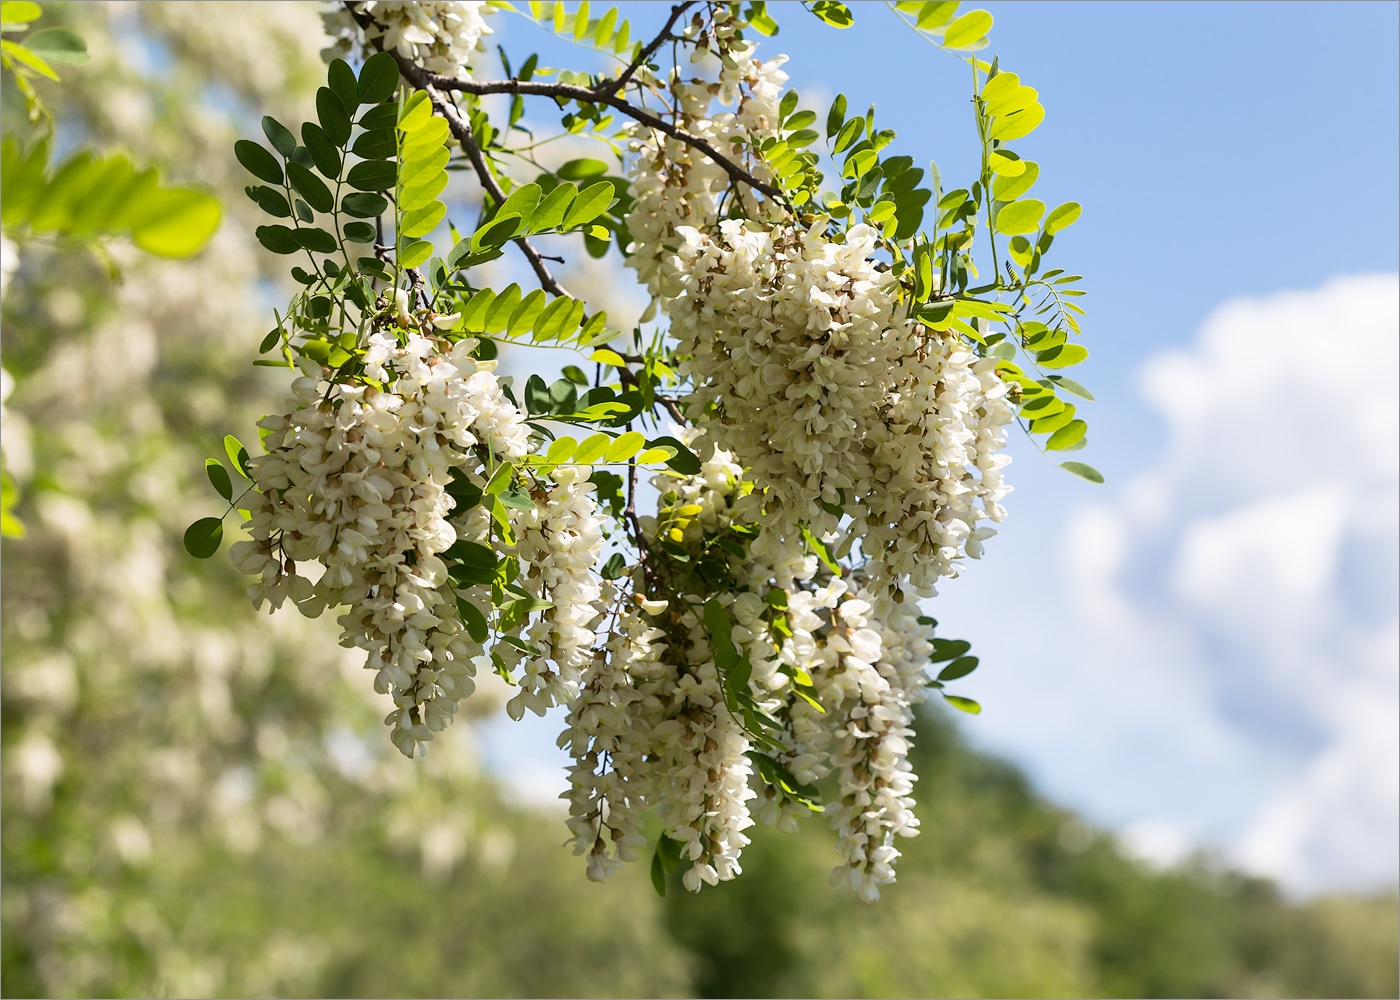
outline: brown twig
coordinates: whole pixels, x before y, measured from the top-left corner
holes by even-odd
[[[601,94],[612,95],[624,87],[635,73],[650,57],[670,35],[671,30],[680,15],[692,4],[693,0],[687,0],[672,7],[669,19],[653,40],[641,50],[636,58],[617,79],[600,83],[595,91]]]

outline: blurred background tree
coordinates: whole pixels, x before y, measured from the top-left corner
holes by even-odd
[[[305,3],[77,3],[45,6],[45,23],[69,25],[87,39],[92,62],[35,85],[59,121],[56,154],[80,144],[127,151],[173,180],[196,180],[221,194],[226,220],[210,247],[193,261],[159,261],[115,242],[111,260],[36,240],[23,244],[3,299],[6,461],[22,490],[17,512],[28,535],[3,541],[3,893],[3,995],[35,995],[1396,996],[1400,947],[1395,895],[1288,902],[1268,883],[1234,874],[1205,858],[1162,872],[1128,858],[1111,838],[1041,800],[1016,770],[968,749],[942,715],[925,717],[916,750],[923,835],[907,844],[899,883],[868,909],[824,885],[829,838],[815,826],[792,838],[761,829],[745,857],[746,877],[694,897],[676,890],[659,900],[637,872],[594,886],[564,850],[562,814],[513,806],[481,771],[465,720],[420,763],[385,750],[368,682],[354,655],[335,656],[334,621],[247,614],[240,579],[222,559],[199,563],[184,554],[179,535],[208,502],[200,466],[230,425],[246,425],[279,403],[276,381],[248,365],[270,303],[280,297],[231,148],[264,109],[291,121],[309,117],[324,44],[316,5]],[[5,80],[4,132],[34,140],[22,93]],[[486,688],[468,703],[479,714],[500,705]]]

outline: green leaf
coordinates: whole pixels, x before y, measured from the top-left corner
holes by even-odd
[[[184,535],[184,544],[187,550],[192,556],[202,559],[209,558],[218,551],[222,540],[222,518],[207,517],[198,520],[189,526]]]
[[[1061,375],[1050,375],[1048,378],[1058,386],[1073,394],[1090,401],[1094,401],[1095,398],[1089,390],[1080,384]]]
[[[360,221],[346,223],[343,227],[343,234],[348,241],[359,243],[369,243],[375,240],[377,236],[375,227],[368,223]]]
[[[489,635],[488,621],[482,612],[471,602],[458,596],[457,603],[459,615],[471,638],[478,643],[484,643]]]
[[[1038,419],[1032,420],[1029,429],[1032,434],[1045,433],[1054,433],[1075,419],[1075,407],[1070,404],[1064,404],[1057,412]]]
[[[1060,464],[1060,467],[1088,481],[1098,484],[1104,483],[1104,476],[1094,468],[1084,463],[1069,461]]]
[[[933,649],[930,655],[930,661],[935,663],[960,657],[967,653],[970,649],[970,643],[964,640],[933,639]]]
[[[1081,213],[1081,206],[1073,201],[1061,205],[1051,212],[1047,218],[1044,226],[1045,232],[1053,234],[1068,227],[1078,219]]]
[[[222,498],[228,501],[232,500],[232,486],[229,474],[221,462],[216,459],[211,458],[206,460],[206,473],[211,483]]]
[[[379,52],[368,58],[361,68],[358,80],[358,88],[361,102],[367,104],[378,104],[388,101],[393,97],[398,84],[399,74],[398,64],[390,52]]]
[[[1055,432],[1045,444],[1046,450],[1062,450],[1071,448],[1082,440],[1087,430],[1087,425],[1085,421],[1076,419]]]
[[[580,180],[602,175],[607,172],[607,165],[603,161],[589,158],[574,159],[567,162],[557,170],[557,176],[566,180]]]
[[[343,159],[341,152],[316,123],[303,123],[302,128],[302,139],[314,166],[319,172],[332,181],[339,180]]]
[[[538,184],[531,183],[522,186],[513,191],[501,205],[497,213],[498,217],[514,214],[523,219],[528,219],[533,215],[541,200],[542,190]]]
[[[331,212],[334,208],[334,200],[332,194],[323,181],[301,164],[289,161],[286,168],[287,176],[293,187],[315,211],[324,213]]]
[[[7,26],[7,30],[17,30],[27,23],[38,19],[43,15],[40,5],[29,0],[5,0],[0,6],[0,17]]]
[[[1002,141],[1010,141],[1021,138],[1033,131],[1043,121],[1045,113],[1043,106],[1038,103],[1034,103],[1025,109],[998,116],[991,126],[988,134],[990,138]]]
[[[399,231],[402,236],[415,237],[425,236],[433,231],[445,216],[446,208],[441,201],[433,201],[423,206],[404,212],[400,220]]]
[[[639,432],[629,431],[616,438],[608,448],[606,454],[606,461],[610,463],[623,462],[633,457],[641,450],[645,443],[645,436]]]
[[[937,677],[938,681],[949,681],[958,679],[971,673],[978,667],[979,659],[974,656],[964,656],[956,659],[941,671]]]
[[[231,435],[226,435],[224,442],[225,451],[235,469],[239,470],[241,474],[250,479],[252,478],[249,467],[249,457],[245,448],[237,438]],[[272,332],[276,334],[277,330]]]
[[[839,154],[854,144],[865,128],[865,122],[863,118],[857,117],[851,119],[841,128],[832,145],[833,153]]]
[[[826,122],[826,137],[830,138],[836,135],[841,129],[846,120],[847,100],[845,94],[838,94],[830,107]]]
[[[816,0],[808,10],[830,26],[844,29],[850,27],[853,23],[853,17],[849,8],[838,0]]]
[[[597,433],[580,442],[574,456],[574,464],[587,465],[595,463],[602,459],[606,453],[611,440],[607,434]]]
[[[1015,175],[999,175],[993,181],[993,198],[998,201],[1011,202],[1025,194],[1034,184],[1038,178],[1039,169],[1038,164],[1033,161],[1018,161],[1023,169]]]
[[[985,10],[973,10],[953,20],[945,29],[943,35],[943,44],[946,48],[957,49],[971,48],[979,41],[984,38],[993,26],[993,16]]]
[[[354,72],[343,59],[338,58],[331,61],[328,67],[327,76],[329,86],[347,111],[353,114],[361,103],[358,84]]]
[[[536,289],[523,298],[510,314],[504,330],[509,337],[520,337],[530,332],[539,315],[545,307],[546,295],[542,289]],[[563,372],[568,378],[568,368]],[[583,384],[587,382],[586,377]]]
[[[272,116],[263,116],[261,123],[262,130],[274,149],[285,158],[289,158],[293,156],[297,147],[296,139],[293,133]]]
[[[235,156],[243,166],[261,180],[271,184],[281,185],[283,181],[283,171],[277,160],[266,148],[255,142],[246,139],[235,142],[234,146]]]
[[[344,148],[349,141],[352,129],[351,120],[347,109],[336,94],[328,88],[323,87],[318,89],[316,97],[316,105],[318,120],[327,137],[339,147]]]
[[[1027,199],[1023,201],[1014,201],[1003,206],[997,214],[995,224],[996,231],[1008,236],[1033,232],[1038,228],[1039,222],[1045,211],[1045,204],[1037,199]]]
[[[952,16],[959,4],[957,0],[928,0],[920,6],[917,18],[916,25],[920,30],[931,31],[945,24]]]
[[[666,894],[666,877],[662,867],[660,854],[656,853],[653,857],[650,869],[650,876],[652,885],[658,896],[664,898]]]
[[[414,240],[401,248],[398,255],[398,262],[401,267],[408,268],[416,268],[430,258],[435,250],[432,242],[424,240]]]
[[[499,216],[476,232],[471,239],[470,248],[473,252],[478,252],[485,248],[499,247],[514,237],[519,227],[520,217],[514,214],[506,216]]]
[[[391,162],[381,161],[364,161],[353,165],[348,172],[347,181],[350,185],[360,191],[381,191],[394,188],[397,177],[397,165]]]
[[[382,195],[362,192],[353,192],[343,197],[341,206],[343,213],[358,218],[373,218],[381,215],[387,211],[389,203]]]
[[[301,247],[314,252],[327,254],[335,252],[338,248],[338,243],[332,234],[317,228],[300,228],[293,231],[293,236]]]
[[[683,475],[698,475],[701,471],[702,465],[700,460],[693,451],[679,440],[670,436],[662,436],[650,440],[646,445],[650,449],[668,447],[676,450],[675,456],[667,461],[667,466]]]
[[[512,509],[524,511],[532,511],[537,509],[537,505],[527,492],[516,486],[511,486],[499,493],[498,498],[503,505]],[[537,608],[528,608],[527,610],[537,610]]]
[[[537,233],[558,228],[569,207],[577,196],[579,190],[571,183],[563,183],[550,190],[539,203],[530,216],[526,228],[529,233]]]
[[[255,230],[255,236],[264,247],[272,252],[285,255],[300,252],[301,246],[294,234],[293,230],[285,226],[275,225],[259,227]]]
[[[483,491],[485,494],[497,495],[505,489],[511,483],[514,473],[514,465],[510,462],[503,462],[494,472]]]
[[[186,188],[157,188],[128,209],[132,214],[131,233],[133,242],[147,253],[168,258],[181,258],[190,256],[202,249],[217,229],[222,219],[222,209],[218,200],[202,191]]]
[[[591,222],[608,208],[614,200],[614,188],[611,182],[601,181],[582,190],[569,208],[560,227],[567,230]]]
[[[84,39],[71,30],[60,27],[48,27],[34,32],[26,37],[23,42],[24,47],[50,63],[74,65],[84,65],[91,60]]]
[[[818,557],[833,573],[840,574],[840,567],[825,544],[813,535],[809,529],[805,527],[802,530],[802,535]]]
[[[967,698],[945,694],[944,695],[946,701],[958,710],[971,714],[980,714],[981,710],[980,704],[973,700]]]
[[[397,152],[397,133],[391,127],[364,132],[356,138],[351,152],[364,159],[382,159],[393,157]]]
[[[1088,355],[1088,350],[1080,344],[1063,344],[1037,354],[1037,364],[1042,367],[1053,368],[1062,368],[1077,364],[1085,360]]]
[[[578,385],[586,386],[589,384],[589,380],[584,372],[576,366],[572,365],[566,365],[562,370],[562,375],[566,378]]]
[[[18,43],[4,38],[0,43],[0,52],[12,59],[16,60],[51,80],[58,81],[59,77],[48,62]]]

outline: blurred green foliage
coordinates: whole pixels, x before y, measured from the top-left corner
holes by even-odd
[[[817,823],[791,838],[763,828],[744,854],[745,877],[695,895],[667,892],[667,921],[673,935],[700,956],[694,983],[702,996],[1131,996],[1154,997],[1392,996],[1400,986],[1400,903],[1395,895],[1326,897],[1301,905],[1289,904],[1271,882],[1243,876],[1202,855],[1172,870],[1158,871],[1127,856],[1115,840],[1038,797],[1021,771],[966,747],[945,714],[924,718],[911,760],[921,779],[916,792],[923,826],[919,837],[900,842],[899,880],[869,909],[851,908],[837,891],[820,885],[821,869],[832,864],[830,840]]]
[[[62,88],[35,82],[60,118],[97,149],[126,148],[177,178],[195,176],[222,194],[230,218],[210,249],[190,263],[154,261],[117,249],[123,280],[113,284],[104,262],[33,241],[4,299],[3,363],[16,384],[4,417],[6,456],[25,486],[20,509],[30,534],[3,542],[0,682],[0,991],[6,996],[643,996],[1396,996],[1398,903],[1395,894],[1288,903],[1270,883],[1245,878],[1203,858],[1160,872],[1128,858],[1111,838],[1041,800],[1017,770],[967,748],[944,716],[926,717],[915,749],[922,836],[901,842],[900,880],[870,907],[823,883],[836,855],[818,817],[793,837],[762,828],[744,857],[745,877],[692,896],[676,888],[658,900],[641,865],[594,886],[566,850],[562,815],[510,805],[479,771],[465,718],[424,762],[385,753],[367,675],[334,648],[334,621],[252,615],[227,561],[185,558],[179,534],[206,494],[200,463],[233,417],[251,420],[277,403],[275,385],[249,366],[268,282],[231,145],[251,107],[302,117],[321,76],[313,4],[97,4],[46,7],[89,40],[94,62],[65,72]],[[21,94],[5,92],[7,124],[28,122]],[[486,688],[470,704],[487,711],[501,697]]]

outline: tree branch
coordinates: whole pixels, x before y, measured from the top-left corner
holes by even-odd
[[[612,95],[624,87],[635,73],[651,56],[669,36],[672,28],[679,17],[692,4],[694,0],[685,0],[673,7],[669,19],[654,39],[638,53],[637,57],[616,80],[600,83],[595,92],[601,94]]]
[[[722,154],[707,141],[611,94],[575,85],[540,83],[515,80],[493,81],[473,81],[441,76],[421,71],[426,80],[424,86],[476,95],[499,94],[516,94],[560,98],[605,104],[644,124],[702,152],[723,169],[732,178],[791,208],[784,193],[779,189],[760,180],[751,173]]]

